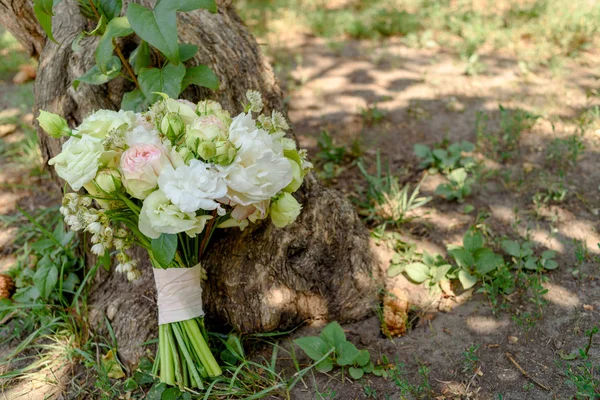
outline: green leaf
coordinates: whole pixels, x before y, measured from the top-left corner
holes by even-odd
[[[144,95],[150,104],[152,104],[161,98],[157,93],[158,92],[167,94],[170,98],[177,98],[181,92],[181,85],[187,69],[181,64],[177,66],[170,63],[161,69],[155,68],[148,69],[146,68],[142,68],[138,77],[139,84]]]
[[[448,178],[449,180],[458,184],[463,184],[466,180],[468,175],[465,169],[463,168],[459,168],[454,170],[448,174]]]
[[[349,369],[349,373],[352,378],[356,380],[361,379],[364,374],[364,372],[362,368],[358,368],[350,367]]]
[[[354,361],[354,363],[362,367],[366,366],[370,361],[370,354],[368,350],[364,349],[360,350]]]
[[[98,67],[103,74],[108,74],[109,70],[109,62],[113,55],[114,48],[113,39],[117,37],[122,37],[127,36],[133,33],[133,31],[126,17],[119,17],[111,20],[108,24],[105,31],[98,44],[95,54]]]
[[[322,361],[318,363],[315,367],[316,370],[322,373],[326,373],[332,371],[334,366],[333,361],[331,358],[327,358]]]
[[[467,271],[463,269],[460,269],[458,273],[458,278],[461,283],[461,284],[465,290],[466,290],[474,286],[477,282],[477,278],[472,275]]]
[[[373,372],[374,368],[374,364],[371,362],[370,362],[362,368],[365,373],[369,373]]]
[[[144,111],[147,107],[147,103],[146,98],[140,89],[136,89],[132,91],[125,93],[122,99],[121,105],[121,109],[129,111],[139,112]]]
[[[109,21],[116,17],[120,15],[122,8],[122,0],[97,0],[97,4],[100,11]]]
[[[520,258],[520,246],[518,242],[511,240],[506,240],[502,241],[501,245],[504,251],[508,254],[515,257]]]
[[[216,12],[217,8],[214,0],[172,0],[159,2],[153,11],[134,3],[128,4],[127,17],[134,31],[143,39],[163,53],[173,64],[177,65],[181,62],[180,49],[178,44],[176,11],[186,12],[202,8],[207,9],[212,12]]]
[[[195,67],[187,68],[186,71],[185,76],[182,83],[182,90],[193,84],[194,85],[206,87],[212,90],[218,90],[219,86],[219,80],[215,73],[206,65],[200,65]]]
[[[466,233],[463,238],[463,244],[465,249],[472,253],[479,249],[483,248],[484,239],[482,234],[478,231],[474,229],[469,229]]]
[[[443,162],[447,159],[448,155],[448,152],[444,149],[437,148],[432,151],[432,154],[439,160]]]
[[[389,267],[387,271],[387,275],[390,277],[394,277],[402,273],[405,269],[405,265],[403,264],[394,264]]]
[[[83,75],[78,78],[74,80],[72,85],[75,90],[77,90],[80,83],[85,83],[91,85],[100,85],[106,83],[111,80],[119,76],[121,68],[121,63],[118,57],[112,56],[109,62],[107,74],[101,72],[97,65],[95,65]]]
[[[536,257],[528,257],[525,262],[524,267],[529,270],[536,270],[538,266],[537,264],[538,258]]]
[[[349,341],[345,341],[336,346],[336,352],[337,356],[336,361],[339,366],[344,366],[353,364],[356,357],[358,356],[359,352],[355,345]]]
[[[76,286],[80,281],[79,277],[74,272],[70,272],[67,276],[67,278],[63,281],[62,288],[64,291],[71,292],[75,292]]]
[[[151,243],[151,247],[152,255],[161,266],[165,268],[169,265],[174,258],[176,253],[178,240],[177,235],[173,234],[163,234],[156,239],[152,239]]]
[[[454,192],[451,185],[449,184],[441,184],[439,185],[438,185],[435,191],[435,195],[437,195],[447,199],[450,200],[454,198]]]
[[[414,262],[406,265],[404,273],[405,272],[410,279],[417,283],[421,283],[429,278],[429,267],[421,262]]]
[[[50,40],[57,43],[53,35],[52,30],[52,17],[54,14],[52,10],[53,6],[57,5],[62,0],[34,0],[34,13],[40,24],[42,28]]]
[[[462,151],[467,153],[472,152],[475,150],[475,145],[472,143],[468,141],[463,141],[459,143]]]
[[[36,301],[40,296],[38,289],[34,286],[27,286],[29,287],[21,288],[17,289],[12,297],[13,301],[19,303],[28,303]]]
[[[139,76],[140,69],[149,67],[150,57],[150,49],[148,44],[146,41],[142,41],[138,47],[130,54],[129,62],[133,69],[135,74]]]
[[[139,387],[138,383],[132,378],[128,378],[123,384],[123,389],[127,392],[133,391]]]
[[[331,347],[335,347],[342,342],[346,341],[346,336],[344,332],[342,327],[335,320],[326,326],[320,333],[320,337],[327,345]]]
[[[334,347],[329,345],[319,337],[312,336],[309,336],[296,339],[294,341],[311,359],[317,361],[321,359],[326,353]]]
[[[449,251],[449,252],[454,258],[456,262],[460,267],[468,269],[475,265],[475,261],[472,254],[467,249],[460,247],[455,248]]]
[[[415,144],[413,148],[414,150],[415,155],[419,158],[424,159],[431,157],[431,149],[427,146],[423,144]]]
[[[558,264],[556,261],[547,259],[549,260],[544,260],[543,267],[548,270],[553,270],[557,268],[558,268]]]
[[[555,257],[556,256],[556,252],[551,250],[547,250],[543,252],[541,256],[543,260],[549,260]]]
[[[450,270],[453,267],[449,264],[439,266],[435,267],[434,268],[435,273],[433,277],[435,283],[438,283],[445,279],[447,274]]]
[[[39,292],[41,297],[45,299],[49,296],[58,281],[58,268],[52,261],[48,256],[44,256],[37,264],[36,271],[34,275],[33,280],[35,286]]]
[[[181,62],[185,62],[191,59],[197,53],[198,49],[198,48],[195,44],[180,43],[179,46],[180,60]]]
[[[161,396],[162,394],[167,388],[166,384],[161,382],[156,382],[151,388],[148,392],[145,399],[148,400],[161,400]]]
[[[504,261],[502,257],[498,254],[494,253],[491,249],[484,248],[478,250],[475,254],[475,269],[480,275],[484,275],[498,268]]]
[[[181,394],[181,391],[177,388],[174,387],[166,389],[161,396],[161,400],[177,400]]]

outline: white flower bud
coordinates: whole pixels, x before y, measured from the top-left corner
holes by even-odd
[[[127,278],[129,281],[133,281],[137,279],[141,276],[141,272],[137,270],[133,270],[135,271],[131,271],[127,272]]]
[[[103,244],[99,243],[92,245],[91,252],[94,254],[100,256],[104,255],[105,252],[105,248]]]
[[[257,91],[253,90],[248,90],[246,93],[246,97],[250,103],[251,108],[249,109],[254,112],[258,112],[262,111],[263,107],[263,103],[261,93]]]
[[[88,225],[86,230],[92,233],[93,234],[99,234],[102,230],[102,225],[98,222],[93,222]]]

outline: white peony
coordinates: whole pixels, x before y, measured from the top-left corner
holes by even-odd
[[[206,215],[196,216],[194,212],[183,212],[177,206],[172,203],[162,191],[158,190],[145,197],[139,217],[139,228],[142,233],[148,237],[154,239],[158,238],[162,233],[173,234],[184,232],[190,237],[194,237],[204,229],[206,222],[213,217]]]
[[[227,192],[227,186],[221,174],[217,171],[211,169],[209,164],[206,164],[196,159],[192,159],[189,165],[182,165],[175,169],[168,167],[163,169],[158,179],[159,188],[173,204],[177,206],[184,212],[194,212],[200,209],[205,210],[221,209],[219,203],[215,200],[224,197]]]
[[[247,205],[270,199],[292,182],[293,172],[290,163],[284,155],[281,143],[275,140],[264,130],[255,128],[254,122],[249,114],[242,114],[235,118],[230,127],[230,141],[239,148],[236,158],[230,165],[217,167],[226,175],[227,185],[229,189],[228,196],[233,203]]]
[[[84,135],[89,135],[98,138],[104,138],[110,131],[117,130],[124,130],[128,129],[135,124],[137,117],[133,112],[121,110],[117,112],[110,110],[100,110],[85,118],[84,121],[74,131],[75,134]]]
[[[63,144],[61,153],[49,160],[48,164],[54,166],[57,173],[61,178],[68,182],[73,190],[79,190],[85,184],[89,182],[95,177],[99,167],[115,153],[111,152],[105,152],[101,139],[86,135],[81,138],[72,137]]]

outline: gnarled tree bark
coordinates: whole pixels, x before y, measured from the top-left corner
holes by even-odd
[[[309,319],[325,318],[346,321],[359,319],[372,313],[375,297],[372,257],[366,231],[350,203],[335,191],[324,187],[311,173],[298,194],[304,210],[296,223],[284,229],[278,229],[267,223],[240,232],[231,229],[217,234],[203,263],[208,273],[204,296],[207,319],[214,330],[225,325],[244,332],[268,331],[289,328]],[[93,29],[90,22],[80,15],[76,0],[64,0],[55,9],[54,34],[60,45],[47,40],[33,16],[31,0],[0,0],[0,22],[16,36],[39,61],[39,69],[35,84],[35,111],[42,109],[62,115],[74,126],[92,111],[103,108],[118,109],[123,93],[131,89],[131,83],[119,78],[101,86],[81,85],[76,92],[71,86],[72,82],[94,64],[94,50],[98,39],[90,36],[82,41],[83,51],[73,52],[71,42],[80,31]],[[220,90],[214,92],[201,88],[187,89],[183,96],[192,100],[211,98],[218,101],[233,114],[239,112],[247,89],[259,89],[263,94],[266,108],[284,110],[282,94],[270,67],[261,53],[256,42],[236,13],[230,1],[218,1],[220,11],[215,15],[202,10],[178,15],[180,42],[197,44],[199,51],[190,64],[208,64],[221,80]],[[133,284],[126,282],[122,275],[100,271],[94,282],[90,297],[90,320],[97,329],[104,327],[103,314],[108,317],[118,339],[121,359],[133,364],[144,351],[138,344],[156,336],[156,313],[152,275],[146,262],[143,277]],[[60,143],[38,130],[43,154],[46,160],[60,152]],[[120,44],[126,51],[133,49],[133,38],[125,38]],[[154,1],[141,0],[141,4],[152,8]],[[143,260],[145,255],[139,249],[136,254]]]

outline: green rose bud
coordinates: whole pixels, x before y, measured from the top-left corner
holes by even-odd
[[[216,154],[214,158],[214,162],[221,165],[227,165],[231,163],[235,158],[237,154],[237,150],[234,144],[229,141],[220,141],[216,143]]]
[[[116,170],[112,169],[104,169],[100,171],[96,177],[96,183],[101,190],[107,193],[112,193],[120,190],[122,186],[121,177],[120,173]]]
[[[300,213],[302,207],[291,194],[284,192],[271,204],[270,211],[271,220],[276,227],[282,228],[294,222]]]
[[[284,150],[284,154],[290,163],[292,170],[292,174],[293,178],[289,185],[282,189],[286,192],[292,193],[299,189],[303,182],[306,172],[302,167],[302,159],[299,154],[297,150],[295,150],[295,142],[290,139],[290,140],[294,145],[294,150]],[[283,143],[285,147],[286,143]],[[290,144],[289,142],[286,144]]]
[[[205,160],[209,160],[216,156],[216,147],[215,143],[206,141],[202,142],[200,142],[197,149],[197,152],[200,157]]]
[[[161,122],[160,128],[162,133],[168,137],[171,141],[178,139],[185,129],[185,125],[179,115],[175,113],[169,113],[164,116]]]
[[[40,110],[40,114],[37,119],[39,123],[41,128],[50,136],[55,138],[59,138],[63,136],[71,136],[71,130],[68,126],[67,121],[63,118],[56,114]]]

